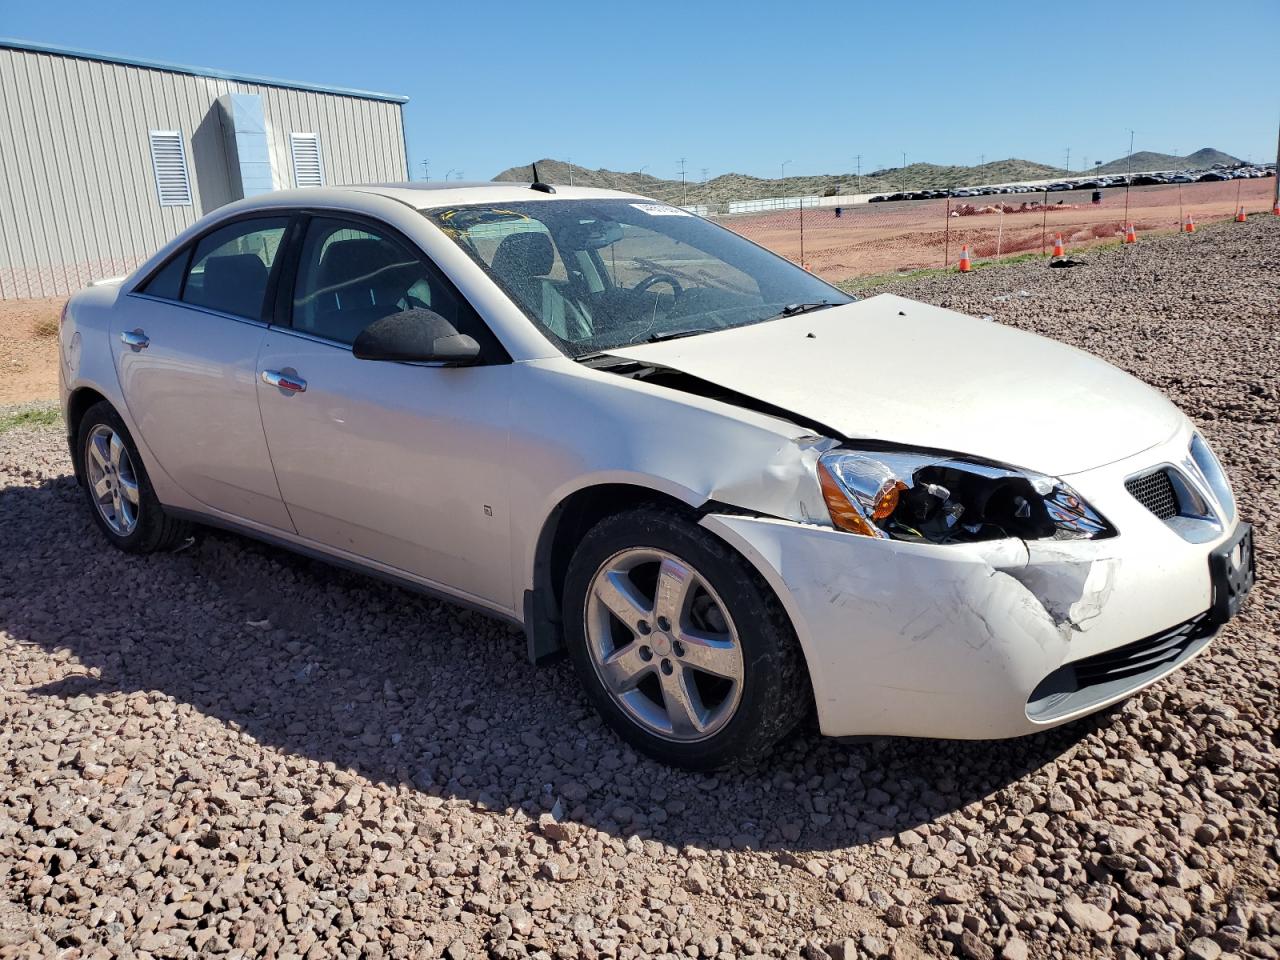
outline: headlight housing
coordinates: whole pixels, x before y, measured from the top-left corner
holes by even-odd
[[[960,543],[1015,537],[1029,540],[1052,539],[1097,539],[1113,535],[1115,530],[1067,484],[1057,479],[1009,467],[944,455],[901,451],[862,451],[842,448],[829,451],[818,460],[818,478],[834,527],[869,537],[936,543]]]

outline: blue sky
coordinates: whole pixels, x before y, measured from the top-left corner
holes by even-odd
[[[432,180],[452,169],[485,180],[505,167],[550,155],[584,165],[676,177],[683,156],[691,179],[733,171],[776,177],[785,161],[788,175],[849,171],[860,153],[863,172],[912,160],[965,164],[1014,156],[1061,165],[1069,147],[1072,167],[1122,156],[1134,127],[1136,149],[1186,153],[1207,145],[1252,159],[1274,159],[1280,106],[1269,43],[1280,33],[1280,1],[1240,0],[1229,5],[1169,0],[1157,5],[1104,2],[879,3],[631,0],[413,3],[257,2],[179,3],[0,0],[0,35],[187,64],[408,95],[405,123],[416,177],[429,157]]]

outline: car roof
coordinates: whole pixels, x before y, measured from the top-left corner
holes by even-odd
[[[529,183],[496,181],[462,182],[409,182],[337,186],[276,191],[260,195],[253,199],[265,205],[275,205],[283,201],[302,204],[315,200],[322,194],[370,194],[387,197],[417,209],[473,204],[551,201],[571,199],[623,199],[640,200],[649,199],[632,193],[598,188],[553,184],[555,194],[532,190]]]

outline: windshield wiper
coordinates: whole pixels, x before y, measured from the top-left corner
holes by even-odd
[[[715,331],[722,328],[694,328],[653,333],[645,339],[618,345],[612,349],[625,349],[632,346],[678,339]],[[623,364],[635,362],[611,354],[607,349],[591,351],[573,356],[575,361],[596,367],[604,367],[616,364]]]
[[[708,333],[721,328],[689,328],[676,330],[657,332],[650,335],[641,342],[646,343],[653,343],[671,340]]]
[[[788,317],[814,311],[833,306],[834,304],[826,300],[815,302],[809,302],[793,303],[785,306],[775,317]]]

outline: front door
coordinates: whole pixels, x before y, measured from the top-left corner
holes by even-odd
[[[269,277],[288,224],[288,217],[242,219],[215,230],[181,251],[127,299],[127,308],[118,312],[110,340],[126,404],[143,442],[164,470],[185,492],[208,507],[231,516],[285,531],[293,529],[275,480],[260,417],[256,385],[257,359],[267,329],[263,317]]]
[[[293,287],[290,327],[271,327],[259,357],[258,388],[263,421],[281,492],[300,535],[353,557],[368,560],[502,609],[512,609],[505,459],[511,367],[470,306],[421,254],[385,229],[365,223],[314,216],[307,224]],[[465,367],[357,360],[349,348],[358,333],[377,318],[412,308],[430,308],[482,342],[484,363]]]

